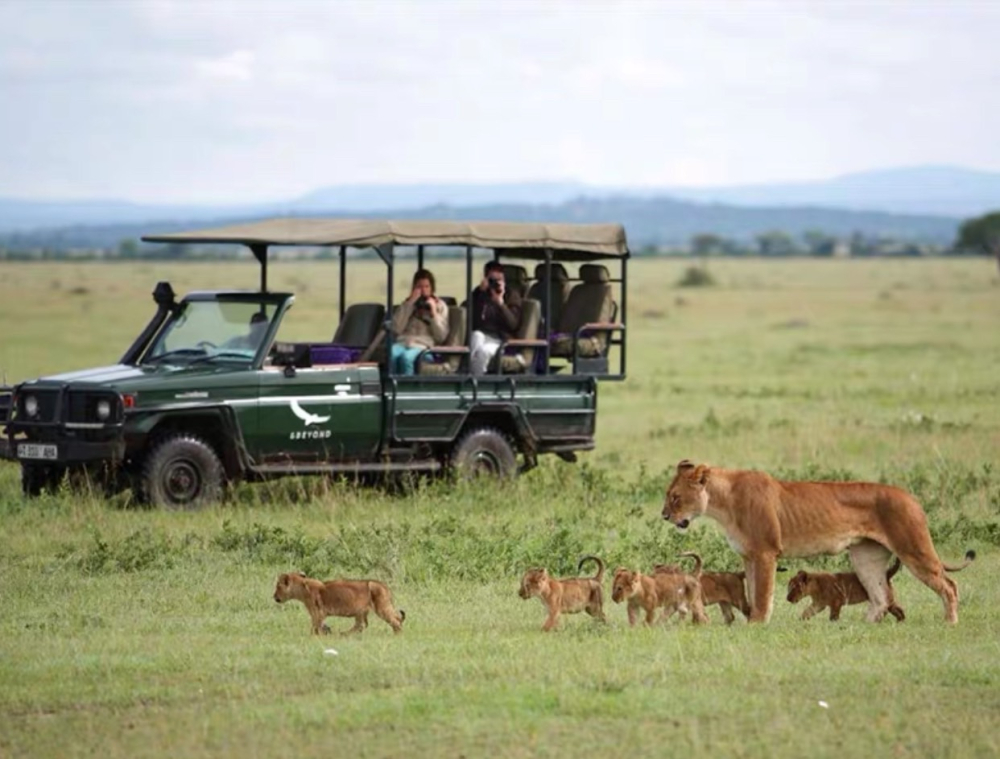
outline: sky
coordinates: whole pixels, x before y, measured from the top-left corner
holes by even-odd
[[[617,2],[523,0],[403,2],[320,0],[0,0],[0,196],[35,200],[122,199],[148,203],[235,203],[289,199],[329,185],[437,182],[579,181],[602,186],[712,186],[822,178],[875,168],[941,164],[1000,171],[1000,2],[942,0]]]

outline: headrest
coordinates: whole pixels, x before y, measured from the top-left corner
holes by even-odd
[[[602,265],[590,264],[585,264],[580,266],[579,273],[580,279],[585,283],[595,284],[596,283],[607,283],[610,279],[609,273],[606,267]]]
[[[503,266],[505,278],[507,281],[519,284],[525,283],[528,279],[526,267],[514,264],[504,264]]]
[[[566,281],[569,279],[567,271],[561,263],[551,263],[551,275],[552,281]],[[545,276],[545,263],[536,265],[534,273],[535,279],[544,280]]]

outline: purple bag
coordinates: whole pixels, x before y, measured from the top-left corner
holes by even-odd
[[[328,344],[326,345],[314,345],[310,346],[310,358],[313,365],[348,364],[356,362],[363,349],[353,347]]]

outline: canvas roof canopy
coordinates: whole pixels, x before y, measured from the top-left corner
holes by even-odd
[[[345,246],[363,248],[392,244],[403,246],[470,246],[504,251],[513,256],[542,259],[546,249],[551,250],[554,260],[587,260],[601,258],[627,258],[629,254],[624,228],[619,224],[559,224],[489,221],[452,221],[320,219],[291,217],[263,220],[195,231],[143,236],[143,241],[161,243],[243,244],[250,246]]]

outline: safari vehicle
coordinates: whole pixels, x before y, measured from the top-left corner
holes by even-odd
[[[139,499],[161,506],[192,507],[218,498],[228,483],[302,474],[349,475],[450,471],[506,477],[536,466],[538,455],[550,453],[569,461],[594,445],[599,380],[622,380],[625,375],[626,266],[630,251],[620,225],[361,221],[286,218],[191,232],[144,237],[144,242],[247,245],[260,266],[260,291],[193,291],[178,301],[169,283],[159,282],[153,293],[156,313],[116,365],[26,381],[0,394],[0,454],[21,464],[23,491],[30,496],[55,487],[66,474],[89,473],[113,492],[131,487]],[[394,340],[392,321],[394,268],[414,251],[417,268],[423,268],[425,255],[456,247],[465,254],[466,293],[450,302],[447,340],[420,357],[416,375],[396,375],[386,357]],[[315,342],[282,342],[280,324],[296,300],[292,294],[267,289],[269,251],[278,246],[332,246],[339,251],[339,324],[331,340],[318,334]],[[503,345],[485,375],[468,372],[471,338],[463,299],[479,281],[473,253],[485,249],[504,265],[508,288],[519,288],[525,299],[519,333]],[[373,250],[386,266],[385,303],[346,303],[348,248]]]

